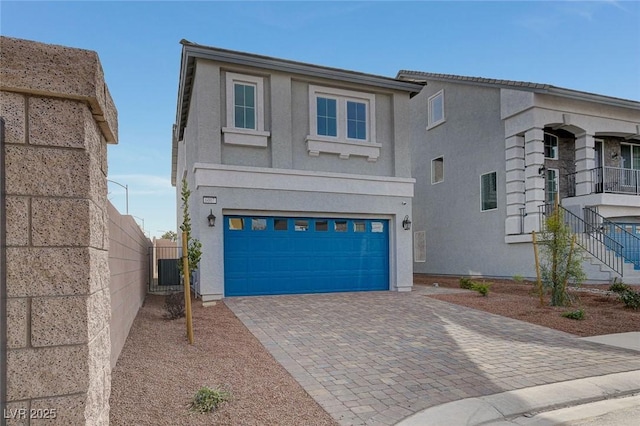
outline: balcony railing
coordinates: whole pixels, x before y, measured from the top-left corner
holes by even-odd
[[[590,193],[612,193],[621,194],[640,195],[640,170],[611,167],[605,166],[589,170],[590,176],[591,188]],[[576,196],[576,176],[578,172],[567,175],[568,185],[568,197]]]

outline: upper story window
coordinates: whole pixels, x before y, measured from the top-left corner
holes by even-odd
[[[318,96],[317,99],[317,135],[326,136],[337,137],[337,100]]]
[[[256,130],[256,109],[255,105],[256,85],[252,84],[234,83],[234,123],[236,128],[249,129]]]
[[[246,75],[229,72],[226,75],[226,126],[222,128],[225,143],[230,144],[265,147],[270,133],[265,131],[264,102],[264,77]]]
[[[347,159],[351,156],[362,156],[367,157],[368,161],[376,161],[379,156],[381,145],[376,142],[375,103],[375,94],[369,93],[311,85],[309,85],[309,122],[310,133],[306,138],[309,155],[318,157],[322,153],[338,154],[340,158]]]
[[[347,101],[347,137],[352,139],[367,140],[367,127],[366,104],[361,102],[351,101]]]
[[[432,128],[444,122],[445,122],[444,103],[444,89],[435,94],[428,98],[428,129]]]
[[[558,159],[558,137],[554,135],[548,133],[544,133],[544,157],[550,159]]]

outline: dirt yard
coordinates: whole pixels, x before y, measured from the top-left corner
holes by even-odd
[[[580,291],[570,291],[578,299],[572,307],[568,308],[548,306],[549,296],[545,297],[545,307],[540,305],[534,282],[517,282],[509,280],[479,280],[492,283],[488,296],[484,297],[475,292],[434,295],[430,296],[437,299],[552,328],[584,337],[597,335],[636,331],[640,331],[640,310],[632,310],[624,307],[615,294],[604,294],[604,290],[608,289],[609,285],[583,285]],[[440,287],[460,288],[459,277],[446,277],[415,275],[414,284],[430,286],[437,282]],[[562,317],[562,313],[580,308],[584,310],[586,317],[582,320],[575,320]],[[589,289],[602,292],[590,292]]]
[[[112,372],[112,385],[110,401],[110,425],[304,425],[335,425],[334,421],[275,360],[225,305],[219,302],[213,307],[203,308],[198,300],[193,302],[193,316],[195,343],[191,347],[186,340],[186,324],[184,319],[169,321],[163,318],[164,297],[150,295],[139,312],[116,366]],[[204,385],[212,387],[224,387],[232,393],[231,403],[225,403],[213,414],[192,413],[188,409],[188,405],[196,391]]]
[[[195,344],[191,346],[186,343],[185,319],[169,321],[164,319],[163,296],[148,296],[133,325],[125,346],[112,373],[112,387],[110,400],[112,425],[319,425],[336,425],[331,418],[273,358],[258,341],[221,301],[214,307],[202,308],[200,301],[193,302]],[[433,295],[429,297],[553,328],[581,336],[589,336],[621,332],[640,331],[640,311],[627,310],[615,296],[601,293],[573,292],[580,298],[574,308],[540,307],[533,283],[498,280],[486,280],[492,282],[488,296],[484,298],[475,292]],[[212,414],[198,414],[188,411],[188,405],[197,389],[206,385],[212,387],[223,387],[231,391],[232,399]],[[415,285],[459,288],[459,277],[415,276]],[[580,321],[563,318],[560,313],[579,307],[585,310],[585,319]],[[605,290],[608,286],[588,287]]]

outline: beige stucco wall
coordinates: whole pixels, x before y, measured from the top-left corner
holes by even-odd
[[[0,113],[6,123],[5,154],[6,216],[7,375],[6,390],[9,409],[55,409],[57,424],[107,425],[109,416],[110,374],[110,304],[108,250],[107,173],[107,143],[117,142],[117,112],[105,84],[99,59],[95,52],[4,37],[0,37]],[[20,419],[18,424],[29,424],[29,419]]]
[[[152,243],[144,234],[132,216],[120,214],[111,203],[108,203],[109,227],[109,266],[111,279],[110,284],[111,310],[110,338],[111,342],[111,367],[114,367],[128,335],[130,329],[139,309],[142,305],[148,288],[149,272],[149,254]]]

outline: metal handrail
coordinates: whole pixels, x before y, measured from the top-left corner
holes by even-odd
[[[604,232],[604,228],[594,226],[560,205],[559,207],[563,220],[576,237],[576,243],[585,250],[606,266],[621,276],[623,276],[623,259],[622,254],[624,250],[624,246]],[[553,213],[554,205],[550,204],[539,205],[540,219],[540,229],[544,231],[546,227],[546,222],[543,218],[548,216]]]
[[[591,188],[590,193],[611,193],[640,195],[640,170],[606,166],[604,167],[599,167],[588,170],[591,176]],[[576,196],[576,176],[578,172],[574,172],[566,175],[568,186],[568,197]]]
[[[596,210],[591,207],[584,207],[584,214],[585,220],[592,227],[596,227],[604,232],[609,229],[608,235],[615,235],[611,238],[620,243],[622,247],[620,256],[628,262],[632,263],[636,268],[640,268],[640,238],[636,235],[629,232],[617,223],[611,221],[599,214]]]

